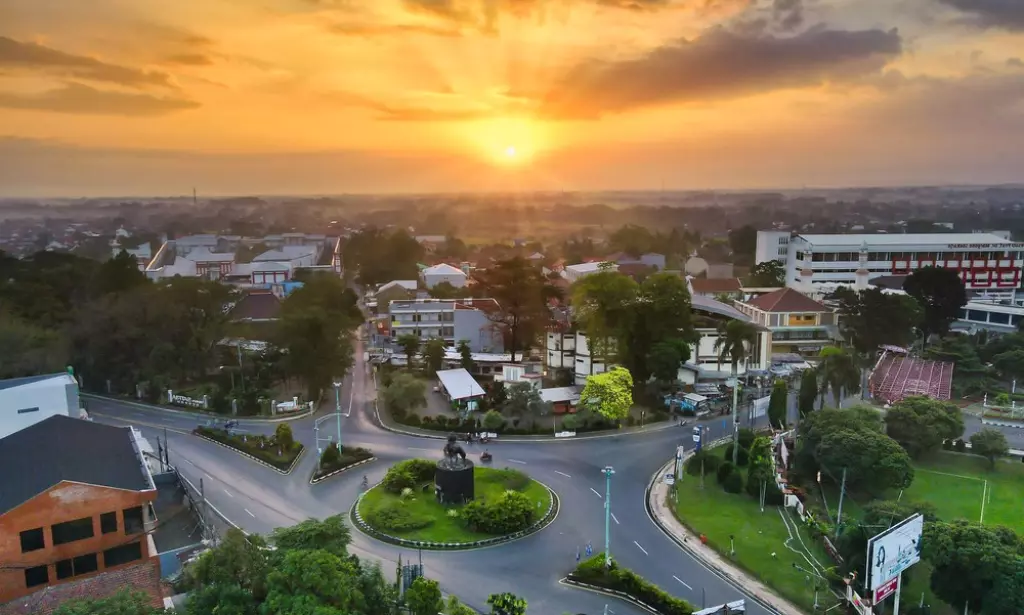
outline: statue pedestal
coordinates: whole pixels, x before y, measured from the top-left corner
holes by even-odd
[[[470,460],[457,459],[444,459],[438,462],[435,474],[435,484],[438,490],[441,502],[447,504],[463,504],[474,499],[474,465]]]

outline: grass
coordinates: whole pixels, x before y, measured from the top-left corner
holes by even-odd
[[[414,517],[428,517],[434,521],[428,526],[420,529],[403,532],[381,529],[391,535],[410,540],[454,543],[475,541],[495,537],[492,535],[471,531],[463,526],[460,519],[449,517],[447,511],[452,508],[457,509],[461,507],[441,504],[434,499],[432,488],[425,492],[418,489],[412,498],[405,500],[404,505]],[[476,467],[474,476],[475,490],[475,499],[495,499],[507,489],[501,469]],[[368,521],[372,512],[387,504],[400,501],[401,497],[384,490],[380,485],[369,490],[363,497],[359,506],[359,511],[364,520]],[[544,486],[531,479],[520,491],[527,496],[537,509],[537,521],[546,513],[550,504],[550,494]]]
[[[796,605],[810,613],[814,603],[814,587],[807,579],[807,574],[794,568],[793,563],[810,570],[811,566],[804,556],[816,560],[826,567],[834,565],[819,542],[813,540],[795,514],[788,516],[795,521],[800,540],[794,535],[790,545],[804,554],[798,554],[786,547],[786,543],[792,536],[777,507],[766,507],[762,514],[756,500],[745,494],[730,494],[723,491],[713,475],[705,476],[705,488],[700,489],[700,478],[686,475],[681,482],[677,482],[678,500],[675,510],[679,520],[697,534],[706,536],[709,545],[727,558],[730,550],[730,535],[735,536],[735,563]],[[819,603],[829,607],[836,603],[827,591],[820,591]]]
[[[265,436],[250,436],[234,434],[230,434],[221,429],[215,429],[202,426],[195,428],[194,433],[216,441],[261,460],[283,471],[287,472],[303,449],[303,445],[295,441],[291,450],[278,453],[279,448],[271,444]],[[265,446],[260,446],[261,441]]]

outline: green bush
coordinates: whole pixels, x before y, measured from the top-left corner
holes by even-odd
[[[335,442],[331,442],[324,450],[321,456],[320,462],[322,467],[332,467],[340,463],[341,459],[341,454]]]
[[[737,438],[742,449],[749,450],[756,437],[755,431],[749,428],[742,428],[738,430]]]
[[[749,449],[742,446],[741,444],[738,451],[737,458],[737,465],[740,467],[746,467],[749,462]],[[733,452],[734,444],[731,443],[724,447],[724,451],[723,458],[730,461],[733,459]]]
[[[436,462],[424,459],[409,459],[397,463],[388,471],[408,472],[417,483],[422,483],[434,480],[436,468]]]
[[[201,426],[194,429],[195,434],[208,438],[250,455],[275,467],[285,471],[289,470],[297,456],[302,452],[303,444],[295,442],[290,450],[282,451],[281,455],[277,454],[277,448],[266,436],[254,435],[245,436],[236,434],[231,434],[221,429],[215,429]]]
[[[401,470],[396,470],[392,467],[386,474],[382,482],[383,488],[391,493],[400,494],[406,488],[413,488],[417,482],[410,472]]]
[[[717,480],[719,484],[724,484],[730,475],[736,472],[735,466],[729,461],[724,461],[718,468],[716,473],[717,475]]]
[[[701,450],[693,455],[686,464],[685,471],[692,476],[700,476],[702,471],[702,460],[703,462],[703,472],[707,475],[714,474],[722,463],[722,459],[716,456],[709,454],[706,450]]]
[[[569,576],[571,580],[625,593],[647,605],[662,615],[692,615],[694,607],[684,600],[670,595],[662,589],[629,570],[621,567],[613,560],[610,568],[604,567],[604,554],[600,553],[582,562]]]
[[[767,486],[765,498],[765,506],[782,506],[785,502],[785,496],[776,483],[772,480]]]
[[[535,510],[529,498],[524,494],[511,490],[507,490],[493,502],[487,502],[481,499],[477,499],[470,502],[462,508],[460,515],[470,530],[485,533],[498,535],[512,533],[527,529],[532,523],[536,514]]]
[[[738,494],[743,491],[744,483],[742,472],[736,471],[731,473],[722,484],[724,490],[729,493]]]
[[[424,528],[429,526],[434,522],[430,517],[413,513],[402,501],[389,501],[367,514],[367,521],[373,527],[387,531],[406,532]]]
[[[493,475],[496,482],[500,482],[506,490],[522,491],[530,482],[530,478],[523,472],[513,469],[507,469],[497,470]]]
[[[419,427],[421,424],[421,420],[419,416],[415,414],[410,414],[404,418],[404,424],[415,427]]]

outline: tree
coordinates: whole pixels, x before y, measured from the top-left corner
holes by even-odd
[[[926,338],[931,334],[944,335],[949,331],[950,324],[959,317],[960,310],[967,302],[966,288],[955,270],[936,267],[925,267],[916,270],[906,279],[903,289],[921,304],[924,314],[923,322],[921,326]]]
[[[346,556],[348,547],[351,542],[351,534],[341,515],[333,515],[322,520],[308,519],[290,527],[276,528],[271,535],[271,541],[279,550],[323,550],[342,558]]]
[[[488,318],[502,331],[513,362],[517,362],[517,351],[528,348],[532,340],[541,333],[549,318],[547,303],[548,299],[559,297],[560,293],[545,277],[540,267],[521,257],[516,257],[500,261],[476,275],[478,292],[483,296],[496,300],[500,309],[488,313]]]
[[[126,251],[122,250],[115,257],[105,261],[97,268],[95,280],[96,289],[100,294],[118,293],[127,291],[151,283],[145,274],[139,270],[137,260]]]
[[[942,338],[928,348],[924,355],[927,359],[954,363],[953,386],[953,393],[958,397],[975,394],[980,394],[995,387],[992,370],[982,362],[977,345],[967,336],[957,335]]]
[[[511,593],[491,594],[487,600],[487,604],[492,607],[491,615],[525,615],[527,611],[527,601]]]
[[[754,287],[769,288],[785,286],[785,275],[786,271],[784,263],[778,260],[769,260],[754,265],[751,269],[748,283]]]
[[[424,346],[423,355],[426,371],[431,375],[436,375],[436,372],[442,370],[445,353],[445,348],[444,341],[438,338],[430,338]]]
[[[678,276],[668,273],[654,273],[640,285],[632,305],[633,314],[627,321],[628,325],[621,340],[624,344],[623,361],[632,374],[635,382],[646,382],[654,372],[654,362],[658,365],[661,380],[668,382],[675,381],[679,364],[690,358],[690,344],[697,341],[691,320],[691,300],[686,282]],[[672,367],[673,354],[676,358]],[[675,351],[668,350],[670,345]]]
[[[909,456],[892,438],[873,430],[843,429],[824,435],[814,452],[818,465],[836,477],[845,468],[847,472],[847,486],[852,489],[860,488],[874,494],[879,494],[891,489],[904,489],[913,482],[914,472]]]
[[[669,341],[660,341],[653,345],[647,359],[647,365],[653,375],[658,381],[667,383],[674,382],[678,377],[678,371],[683,361],[682,355],[679,344]]]
[[[1024,381],[1024,349],[1018,348],[998,354],[992,358],[992,363],[1005,380],[1020,380]]]
[[[902,498],[898,500],[875,500],[862,505],[862,513],[859,518],[851,521],[851,516],[844,514],[844,521],[838,531],[838,540],[835,544],[844,561],[843,570],[847,572],[857,571],[861,575],[865,568],[865,558],[869,539],[893,524],[916,514],[922,514],[926,523],[931,523],[937,519],[935,506],[928,502],[912,501]],[[859,579],[857,583],[862,583],[864,579]]]
[[[795,467],[802,476],[811,477],[821,468],[817,456],[818,446],[827,434],[842,431],[871,431],[882,434],[883,423],[878,411],[870,407],[858,406],[842,410],[829,408],[809,413],[799,423],[797,429],[798,438],[794,463]]]
[[[13,315],[0,312],[0,348],[4,349],[0,356],[0,379],[14,378],[61,371],[68,365],[69,355],[68,340],[62,332],[39,327]]]
[[[818,388],[816,370],[812,369],[805,369],[801,374],[800,388],[798,395],[798,409],[801,420],[814,410],[814,403],[818,396]]]
[[[587,338],[589,349],[592,355],[602,358],[607,364],[625,354],[622,350],[626,347],[628,334],[636,314],[635,306],[640,287],[630,278],[612,270],[603,270],[585,277],[574,283],[572,291],[572,303],[576,319]]]
[[[525,382],[512,384],[508,391],[508,398],[500,409],[504,414],[511,417],[533,417],[551,413],[551,404],[544,402],[540,395],[539,390],[529,383]]]
[[[739,390],[738,371],[739,364],[745,362],[750,351],[757,344],[758,331],[757,327],[749,322],[731,319],[719,325],[717,338],[714,345],[715,350],[718,354],[720,363],[723,357],[729,357],[731,365],[733,385],[732,418],[734,429],[734,444],[736,441],[736,431],[738,427],[738,394]],[[738,448],[733,447],[733,465],[737,463]]]
[[[293,433],[290,426],[285,423],[279,423],[275,430],[274,438],[277,443],[283,450],[288,451],[292,450],[294,448],[295,444]]]
[[[632,397],[633,379],[628,370],[620,367],[615,367],[604,373],[589,376],[581,394],[580,404],[609,420],[622,420],[628,415],[633,402]]]
[[[991,591],[986,594],[984,602],[985,610],[985,615],[1018,615],[1024,612],[1024,557],[1017,557],[1012,563],[1008,564],[996,580]]]
[[[358,568],[351,560],[342,558],[323,550],[294,550],[284,552],[267,576],[267,597],[262,606],[266,613],[287,613],[299,615],[345,615],[356,611],[364,599],[357,588]]]
[[[468,340],[460,340],[458,343],[457,349],[460,355],[460,366],[470,372],[474,371],[475,367],[475,363],[472,356],[472,352]]]
[[[195,589],[189,592],[185,611],[186,615],[257,615],[259,606],[252,593],[235,584],[220,583]]]
[[[777,379],[774,384],[768,406],[768,419],[773,428],[780,428],[786,424],[788,399],[788,387],[785,381],[781,379]]]
[[[388,408],[393,411],[408,412],[417,408],[426,406],[426,386],[423,381],[410,374],[404,373],[397,373],[392,378],[390,383],[383,388],[382,398]]]
[[[405,593],[405,603],[411,615],[437,615],[444,607],[441,591],[437,582],[423,577],[417,577]]]
[[[415,359],[420,350],[421,344],[421,338],[417,335],[411,333],[407,333],[398,337],[396,341],[399,347],[401,347],[407,358],[407,364],[410,369],[415,365]]]
[[[964,421],[959,409],[953,403],[916,396],[905,398],[886,411],[885,420],[887,434],[904,447],[912,458],[917,459],[924,455],[939,450],[944,440],[954,440],[961,437],[964,431]]]
[[[845,392],[859,385],[860,373],[853,357],[842,349],[832,346],[825,346],[820,352],[820,360],[817,369],[817,375],[821,400],[821,407],[824,407],[825,398],[830,388],[836,401],[837,407],[841,407]]]
[[[746,224],[738,228],[730,230],[728,234],[729,245],[734,257],[734,261],[739,264],[745,264],[752,263],[755,255],[757,238],[757,229],[750,225]]]
[[[747,481],[747,491],[751,496],[759,497],[762,485],[774,485],[772,461],[773,457],[771,439],[765,436],[757,436],[749,448],[749,465]]]
[[[430,296],[436,299],[449,300],[467,297],[469,294],[469,289],[462,287],[455,287],[449,282],[443,281],[436,284],[428,291]]]
[[[485,413],[482,419],[482,426],[489,431],[495,431],[501,428],[504,424],[505,420],[499,412],[492,409]]]
[[[1005,456],[1009,453],[1009,446],[1006,438],[1002,432],[992,428],[984,428],[970,437],[971,447],[972,452],[982,456],[989,460],[990,467],[994,468],[996,459]]]
[[[266,576],[269,568],[267,544],[260,535],[246,535],[240,530],[231,527],[216,548],[203,553],[195,563],[185,569],[186,585],[194,589],[216,585],[235,585],[252,594],[256,600],[262,600],[266,594]]]
[[[466,606],[454,595],[450,595],[444,610],[445,615],[477,615],[476,611]]]
[[[53,615],[161,615],[165,613],[165,609],[152,607],[152,597],[144,592],[124,589],[108,597],[103,598],[73,599],[65,601],[53,611]]]
[[[325,468],[332,468],[341,462],[341,453],[336,443],[330,442],[324,449],[320,459],[320,467]]]
[[[1002,590],[1013,584],[1004,577],[1016,575],[1020,568],[1019,562],[1024,556],[1024,540],[1012,530],[1004,527],[990,527],[962,520],[949,523],[926,523],[923,539],[923,557],[934,566],[929,584],[935,595],[952,606],[957,613],[967,611],[974,613],[1008,615],[1016,613],[996,610],[997,605],[1007,605],[1006,596],[993,591],[997,586]]]

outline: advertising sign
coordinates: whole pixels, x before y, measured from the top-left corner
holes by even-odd
[[[923,515],[917,514],[905,520],[871,539],[868,545],[868,560],[867,581],[869,589],[874,592],[921,560],[921,543],[923,528]]]
[[[878,589],[874,590],[874,595],[873,604],[877,605],[895,592],[899,585],[901,576],[898,576],[882,584]]]

